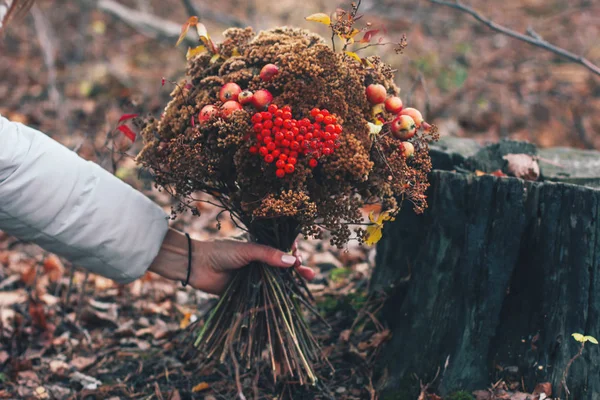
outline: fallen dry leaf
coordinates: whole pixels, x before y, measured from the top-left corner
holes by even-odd
[[[71,381],[77,382],[81,384],[84,389],[91,390],[97,390],[98,386],[102,385],[102,382],[90,376],[81,373],[77,371],[71,375]]]
[[[88,306],[86,306],[82,312],[80,317],[80,321],[85,323],[90,326],[96,327],[105,326],[111,326],[117,329],[118,324],[116,315],[112,315],[109,313],[96,310]]]
[[[535,388],[532,394],[536,395],[539,394],[545,394],[549,398],[552,394],[552,384],[549,382],[544,382],[542,383],[538,383]]]
[[[81,371],[88,367],[94,363],[95,363],[97,358],[94,356],[90,356],[92,357],[74,357],[69,363],[71,367],[73,367],[79,371]]]
[[[37,273],[37,266],[38,265],[34,264],[33,265],[29,265],[25,271],[21,274],[21,279],[23,283],[28,286],[32,286],[35,281]]]
[[[36,388],[35,391],[36,398],[44,400],[45,399],[49,399],[50,397],[49,393],[47,391],[43,386],[40,386]]]
[[[29,370],[25,370],[27,371],[22,371],[17,374],[17,382],[22,385],[31,386],[29,387],[39,386],[37,385],[40,381],[38,375],[33,371]]]
[[[192,392],[196,393],[197,392],[203,391],[209,388],[211,386],[206,382],[202,382],[196,385],[192,388]]]
[[[34,325],[38,327],[43,330],[46,330],[48,327],[45,310],[44,309],[43,303],[32,298],[31,298],[29,302],[29,314],[33,321]]]
[[[188,312],[187,311],[184,315],[184,316],[180,322],[180,329],[185,329],[190,324],[191,320],[192,313]]]
[[[485,390],[478,390],[471,393],[475,396],[476,400],[490,400],[492,399],[492,395],[489,391]]]
[[[502,157],[508,162],[507,170],[509,174],[525,180],[535,181],[539,178],[540,172],[538,161],[533,156],[526,154],[508,154]]]
[[[358,344],[358,349],[362,351],[371,348],[375,348],[381,345],[385,341],[391,337],[391,331],[388,329],[382,330],[384,331],[374,333],[371,337],[368,342],[362,342]]]
[[[48,277],[51,282],[55,282],[59,280],[63,276],[64,272],[64,265],[56,255],[52,254],[45,258],[43,262],[43,266],[44,270]]]
[[[347,330],[343,330],[340,334],[339,337],[341,341],[345,342],[349,341],[351,333],[351,330],[349,329],[345,329]]]
[[[18,303],[24,303],[27,297],[25,290],[19,289],[21,290],[6,292],[0,292],[0,307],[6,307],[11,306]]]
[[[528,400],[530,399],[530,395],[526,393],[520,392],[511,393],[509,399],[512,400]]]
[[[173,389],[173,391],[169,394],[168,399],[169,400],[181,400],[181,397],[177,389]]]
[[[51,372],[55,374],[60,373],[61,375],[65,371],[69,369],[69,365],[65,362],[61,360],[51,360],[49,364]]]

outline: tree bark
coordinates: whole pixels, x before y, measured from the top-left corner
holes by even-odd
[[[379,244],[372,289],[389,291],[383,318],[394,332],[380,363],[386,393],[401,399],[400,392],[413,400],[420,387],[413,374],[426,383],[441,368],[441,377],[433,386],[443,395],[459,390],[485,389],[500,379],[522,383],[520,390],[532,392],[536,383],[550,381],[555,395],[559,393],[562,374],[570,358],[577,354],[580,344],[571,337],[572,332],[600,337],[600,189],[551,181],[537,182],[436,170],[430,175],[429,208],[423,215],[415,215],[407,204],[396,221],[385,226],[383,238]],[[567,381],[572,399],[600,399],[600,356],[598,346],[587,343],[582,357],[573,362]],[[455,154],[448,158],[438,158],[437,165],[457,165]],[[471,160],[459,157],[458,164],[468,165]]]

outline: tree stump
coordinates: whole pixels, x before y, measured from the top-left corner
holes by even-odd
[[[433,386],[443,395],[459,390],[485,389],[500,379],[510,379],[525,385],[520,390],[532,392],[537,382],[552,382],[554,396],[566,397],[560,383],[567,363],[578,352],[580,344],[570,336],[575,332],[600,337],[600,189],[600,168],[589,167],[600,162],[600,153],[550,149],[539,153],[543,182],[533,182],[512,178],[435,170],[430,175],[429,207],[423,215],[415,215],[407,203],[396,221],[385,225],[383,239],[379,242],[372,288],[390,292],[382,315],[394,334],[379,364],[386,383],[384,392],[390,399],[415,398],[419,390],[414,374],[425,383],[432,379],[440,367],[440,376]],[[432,151],[435,168],[464,170],[470,167],[494,169],[502,163],[500,156],[509,152],[538,153],[533,146],[509,142],[478,150],[472,142],[456,141]],[[600,354],[598,346],[587,343],[582,356],[573,363],[566,380],[572,399],[600,399]],[[575,185],[560,180],[583,183]]]

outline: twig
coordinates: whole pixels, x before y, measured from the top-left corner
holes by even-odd
[[[14,18],[19,18],[26,14],[30,8],[33,4],[34,0],[5,0],[3,4],[0,4],[0,34],[6,26],[9,21]]]
[[[581,113],[574,107],[572,107],[573,125],[579,136],[584,145],[589,149],[594,149],[595,147],[593,142],[589,138],[586,131]]]
[[[86,270],[84,280],[82,284],[82,287],[78,301],[76,314],[74,323],[77,324],[83,308],[84,294],[85,296],[87,282],[89,277],[89,271]]]
[[[65,117],[65,113],[64,108],[59,108],[61,97],[57,87],[57,77],[55,63],[55,47],[53,38],[57,36],[37,5],[34,4],[31,9],[31,13],[33,17],[36,32],[40,46],[42,50],[44,62],[48,71],[49,97],[52,103],[53,107],[61,113],[61,118]]]
[[[238,393],[237,393],[240,400],[247,400],[243,393],[243,389],[240,378],[240,370],[238,361],[235,352],[233,345],[233,338],[228,339],[229,344],[228,349],[229,347],[230,356],[234,365],[236,386]],[[237,320],[231,332],[236,332],[242,319],[242,315],[240,315]]]
[[[565,389],[567,399],[569,398],[570,392],[567,386],[567,385],[566,381],[569,370],[574,361],[582,355],[585,346],[585,342],[582,342],[579,350],[577,354],[570,359],[566,366],[565,370],[564,370],[561,382],[562,387]],[[560,394],[560,387],[559,389],[559,396]]]
[[[232,27],[244,27],[249,25],[248,21],[242,20],[230,15],[214,10],[214,6],[210,5],[206,5],[203,7],[196,7],[191,0],[181,0],[184,6],[187,14],[190,16],[197,16],[203,20],[210,20],[220,24]]]
[[[457,0],[456,2],[452,2],[440,0],[428,0],[432,3],[449,7],[460,11],[469,14],[478,21],[486,25],[493,30],[514,38],[544,49],[558,55],[575,63],[582,65],[595,74],[600,76],[600,67],[594,64],[584,57],[552,44],[545,40],[530,27],[527,30],[528,34],[523,34],[498,24]]]
[[[98,9],[106,12],[122,20],[135,29],[147,36],[156,39],[163,39],[170,42],[175,43],[181,32],[181,28],[180,24],[171,21],[165,20],[150,14],[126,7],[113,0],[99,0],[97,4]],[[193,38],[192,32],[185,39],[188,44],[195,46],[198,44],[198,40]]]

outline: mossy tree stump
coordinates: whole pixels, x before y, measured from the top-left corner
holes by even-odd
[[[499,379],[510,379],[524,383],[525,390],[532,391],[536,383],[550,381],[557,394],[566,364],[580,346],[570,335],[577,332],[598,337],[600,333],[600,192],[600,168],[583,171],[591,163],[600,162],[600,153],[590,152],[571,159],[580,152],[561,149],[539,152],[542,158],[555,164],[550,170],[540,161],[542,172],[552,170],[555,176],[545,175],[542,182],[530,182],[515,178],[502,178],[439,170],[430,173],[431,187],[428,194],[430,207],[423,215],[415,215],[407,204],[396,221],[385,226],[383,238],[379,244],[372,288],[390,292],[383,315],[394,334],[379,364],[387,382],[385,393],[419,391],[413,373],[426,383],[448,361],[448,366],[437,382],[439,393],[446,394],[459,390],[485,389]],[[459,167],[496,170],[502,154],[519,152],[536,155],[537,150],[530,145],[508,142],[478,151],[471,142],[464,148],[464,142],[457,145],[463,150],[467,147],[469,158],[446,147],[434,150],[435,165],[448,169]],[[600,354],[598,346],[588,344],[582,357],[571,366],[567,382],[573,399],[600,399]],[[559,182],[575,180],[583,185]]]

